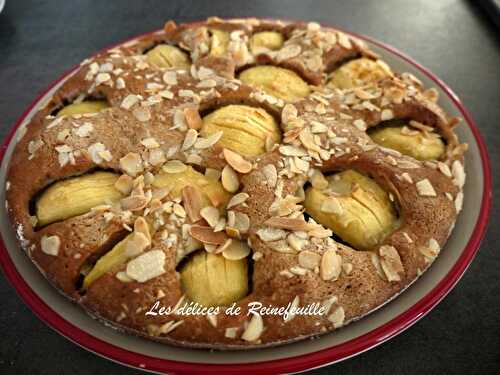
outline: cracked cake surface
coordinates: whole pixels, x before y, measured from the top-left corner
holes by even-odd
[[[202,348],[235,349],[278,345],[330,332],[362,317],[396,297],[431,265],[450,235],[462,206],[465,177],[462,158],[468,146],[460,143],[453,130],[458,121],[439,108],[437,90],[424,87],[416,77],[406,72],[395,72],[360,40],[337,30],[310,23],[250,19],[226,20],[211,18],[204,22],[182,25],[169,21],[162,31],[129,41],[84,61],[31,120],[15,148],[8,168],[7,209],[21,247],[53,286],[93,316],[127,332],[169,344]],[[323,309],[321,314],[247,315],[250,303],[297,309],[315,304]],[[190,301],[208,307],[236,305],[242,313],[181,314],[179,308]],[[156,303],[174,308],[169,315],[146,314]]]

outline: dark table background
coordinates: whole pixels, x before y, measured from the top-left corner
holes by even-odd
[[[500,119],[500,32],[475,2],[446,0],[412,1],[300,1],[245,0],[195,2],[186,0],[155,1],[36,1],[7,0],[5,9],[0,15],[0,138],[4,137],[9,129],[37,94],[69,68],[100,49],[132,36],[160,28],[168,18],[179,22],[203,19],[213,14],[223,17],[242,16],[278,17],[314,20],[369,35],[386,42],[406,52],[434,72],[454,89],[471,112],[488,144],[496,188],[500,186],[496,168],[500,166],[500,137],[497,129]],[[498,228],[500,221],[498,206],[494,206],[488,233],[476,258],[459,284],[427,317],[405,332],[379,347],[342,363],[314,371],[315,374],[339,373],[346,374],[385,373],[394,374],[487,374],[500,373],[500,258],[496,252],[500,240]],[[135,374],[139,372],[103,359],[78,347],[53,331],[31,313],[0,273],[0,374]]]

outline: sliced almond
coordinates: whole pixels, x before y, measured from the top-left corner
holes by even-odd
[[[213,228],[216,226],[219,221],[220,215],[219,210],[216,208],[212,206],[208,206],[201,209],[200,212],[201,217]]]
[[[245,258],[250,254],[251,250],[247,243],[242,241],[236,240],[232,240],[230,244],[227,247],[222,253],[222,254],[226,259],[231,260],[239,260]]]
[[[273,217],[272,217],[267,220],[263,223],[271,227],[280,228],[289,230],[294,231],[308,231],[314,229],[316,225],[308,223],[304,220],[300,218]]]
[[[133,186],[133,178],[126,174],[122,174],[116,181],[114,185],[115,188],[123,194],[125,195],[129,195],[132,190]]]
[[[250,196],[246,193],[242,192],[233,196],[228,203],[227,206],[228,209],[235,206],[239,205],[245,202],[249,197]]]
[[[227,239],[227,235],[223,232],[214,232],[213,229],[207,226],[192,225],[190,229],[190,233],[192,237],[201,242],[207,244],[218,245],[222,245]]]
[[[151,243],[151,236],[148,223],[146,221],[143,217],[139,217],[135,220],[134,225],[134,232],[138,232],[142,233]]]
[[[298,258],[298,262],[301,267],[312,270],[319,266],[321,259],[321,255],[315,252],[310,251],[306,250],[299,253]]]
[[[221,181],[223,186],[226,191],[233,193],[237,191],[239,187],[239,181],[238,176],[231,166],[227,165],[226,165],[222,171],[221,177]]]
[[[401,280],[401,275],[404,274],[404,269],[399,254],[394,246],[384,245],[379,248],[380,262],[381,267],[385,274],[389,282]]]
[[[416,183],[416,187],[419,195],[422,196],[435,196],[437,195],[430,181],[426,178],[426,179],[421,180]]]
[[[185,210],[187,214],[191,221],[191,222],[195,222],[201,219],[200,212],[202,204],[202,197],[200,191],[191,185],[186,185],[182,190],[182,197],[184,205]]]
[[[337,280],[341,272],[342,262],[342,258],[335,250],[329,249],[323,255],[321,260],[320,273],[321,278],[326,281],[330,280],[333,281]]]
[[[133,177],[144,170],[142,159],[140,155],[136,153],[129,153],[121,158],[119,162],[120,163],[120,167],[124,172]]]
[[[169,160],[163,165],[162,170],[167,173],[179,173],[184,172],[187,168],[186,164],[178,160]]]
[[[219,131],[212,134],[206,138],[198,138],[194,146],[197,149],[205,149],[210,147],[217,143],[222,136],[223,135],[223,131]]]
[[[276,167],[272,164],[266,164],[262,169],[262,171],[267,181],[267,185],[272,188],[276,186],[278,177],[278,175]]]
[[[197,109],[193,107],[188,107],[186,108],[185,108],[183,112],[184,112],[185,120],[187,124],[190,129],[198,130],[201,129],[202,125],[202,120]]]
[[[258,314],[254,314],[250,320],[250,321],[247,327],[241,336],[242,339],[246,341],[251,342],[258,340],[264,330],[264,326],[262,317]]]
[[[136,195],[132,196],[121,199],[120,204],[122,209],[126,211],[128,210],[131,211],[137,211],[142,209],[146,207],[148,200],[145,196],[141,196]]]
[[[278,228],[265,227],[267,228],[258,229],[257,234],[260,239],[265,242],[277,241],[285,238],[287,233],[283,230]]]
[[[334,328],[339,328],[343,326],[345,318],[345,312],[343,308],[344,307],[339,306],[333,313],[328,316],[328,320],[333,323]]]
[[[194,129],[189,129],[186,133],[181,149],[183,151],[185,151],[194,146],[198,136],[198,132]]]
[[[144,254],[143,254],[132,260],[127,264],[126,271],[127,276],[139,282],[145,282],[155,277],[159,276],[165,272],[164,266],[166,257],[164,252],[161,250],[152,250]]]
[[[252,164],[241,156],[241,155],[235,152],[225,148],[223,151],[223,154],[228,164],[235,170],[240,173],[246,174],[246,173],[250,172],[252,168]]]
[[[41,239],[40,244],[42,252],[43,252],[48,255],[57,256],[58,254],[61,242],[59,237],[57,235],[54,235],[50,236],[43,236]]]

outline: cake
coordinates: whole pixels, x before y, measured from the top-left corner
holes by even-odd
[[[204,22],[181,25],[169,20],[161,31],[126,42],[85,60],[33,117],[18,142],[8,167],[7,211],[21,247],[52,286],[96,318],[117,329],[164,343],[195,348],[242,349],[279,345],[332,332],[372,312],[400,294],[432,264],[449,237],[462,206],[465,177],[462,158],[468,146],[460,143],[453,130],[458,121],[440,109],[437,90],[425,87],[413,74],[395,71],[360,40],[341,31],[310,23],[249,19],[226,20],[211,18]]]

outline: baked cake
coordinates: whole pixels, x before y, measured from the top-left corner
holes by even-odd
[[[439,108],[437,90],[425,87],[411,74],[394,71],[360,40],[340,31],[316,24],[251,19],[227,20],[211,18],[204,22],[182,25],[167,21],[164,30],[135,39],[86,59],[33,117],[15,148],[8,171],[7,196],[8,213],[22,248],[54,287],[93,316],[119,329],[169,344],[203,348],[238,349],[282,344],[333,331],[370,313],[402,292],[432,264],[449,236],[462,205],[465,176],[462,159],[467,146],[460,143],[452,129],[459,122]],[[186,306],[203,307],[208,314],[186,313]],[[248,312],[256,303],[261,303],[265,313]],[[225,307],[240,308],[239,313],[228,314]]]

